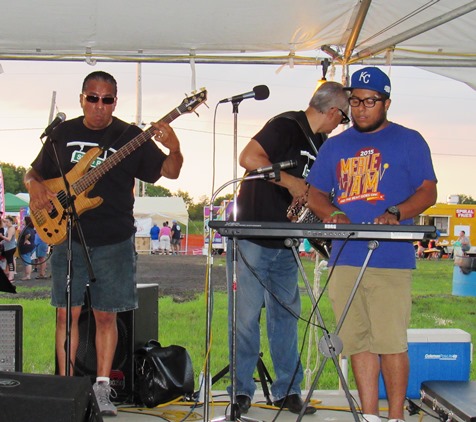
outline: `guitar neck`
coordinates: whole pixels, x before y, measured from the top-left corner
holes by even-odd
[[[90,170],[75,182],[72,185],[74,191],[78,194],[83,192],[103,177],[108,172],[152,137],[155,129],[152,125],[140,134],[124,145],[115,153],[109,157],[100,165]],[[177,107],[160,120],[161,122],[170,123],[182,114]]]

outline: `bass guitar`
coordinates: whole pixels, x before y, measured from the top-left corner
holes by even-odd
[[[90,169],[91,165],[100,155],[103,151],[98,147],[90,149],[81,159],[65,176],[67,182],[69,186],[70,194],[73,199],[78,216],[88,210],[95,208],[101,204],[103,199],[99,197],[90,198],[86,195],[105,174],[151,138],[155,129],[151,126],[119,149],[119,150],[107,158],[101,165]],[[39,236],[46,244],[55,245],[64,241],[67,235],[67,223],[69,211],[65,183],[62,177],[46,180],[43,183],[47,188],[56,193],[55,199],[51,201],[53,206],[52,211],[40,210],[30,210],[30,216]],[[170,123],[182,114],[193,112],[200,104],[207,100],[207,91],[203,88],[201,91],[185,98],[183,102],[160,120],[162,122]]]

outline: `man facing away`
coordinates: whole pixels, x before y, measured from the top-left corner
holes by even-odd
[[[181,228],[177,221],[173,219],[173,222],[171,234],[171,242],[172,254],[174,255],[178,255],[180,254],[181,244]]]
[[[158,253],[159,249],[159,240],[160,228],[156,225],[158,224],[154,223],[150,230],[151,246],[151,253],[153,254]]]
[[[178,139],[170,126],[163,122],[153,123],[155,139],[170,151],[167,156],[152,140],[148,140],[103,176],[89,193],[89,197],[100,197],[104,200],[99,206],[83,213],[80,222],[95,279],[89,286],[92,307],[96,325],[97,379],[93,387],[102,415],[117,415],[117,410],[110,400],[109,378],[116,348],[118,332],[116,322],[116,313],[136,309],[138,305],[134,270],[135,264],[133,202],[135,177],[152,184],[161,177],[176,179],[179,175],[183,160]],[[53,205],[51,201],[56,195],[43,184],[44,180],[61,177],[60,168],[66,175],[76,164],[76,158],[93,147],[104,147],[103,151],[93,164],[100,163],[142,132],[138,127],[126,123],[113,116],[117,101],[117,83],[113,76],[99,70],[88,75],[84,80],[79,99],[83,115],[57,126],[26,174],[24,181],[30,195],[30,207],[32,211],[44,209],[51,213]],[[66,374],[65,352],[66,328],[66,286],[68,259],[67,241],[55,246],[52,258],[52,273],[53,281],[51,304],[57,308],[56,339],[56,349],[60,376]],[[78,322],[89,276],[76,226],[73,233],[71,295],[72,312],[71,333],[71,371],[73,367],[79,340]]]
[[[353,73],[351,81],[349,102],[354,126],[327,141],[321,149],[307,180],[310,184],[309,205],[312,211],[326,223],[366,223],[395,225],[402,224],[413,224],[413,218],[435,203],[437,198],[436,179],[428,146],[419,133],[387,120],[387,111],[390,106],[391,85],[388,76],[378,68],[368,67]],[[388,419],[393,422],[403,420],[404,404],[409,372],[407,333],[411,312],[411,274],[416,265],[414,248],[411,242],[382,240],[374,251],[340,331],[344,347],[344,355],[350,356],[365,421],[380,422],[378,403],[378,380],[380,371],[385,382],[389,406]],[[329,287],[329,294],[336,317],[339,321],[369,250],[367,241],[351,240],[347,242],[334,240],[329,265],[335,265]],[[334,200],[329,199],[332,191]]]
[[[253,375],[259,358],[260,346],[260,316],[263,306],[266,311],[267,331],[271,355],[276,377],[271,387],[275,405],[299,414],[303,406],[300,384],[304,377],[298,351],[297,319],[301,310],[298,283],[298,267],[292,251],[284,245],[284,240],[268,239],[237,239],[236,342],[236,403],[241,414],[248,412],[255,390]],[[288,221],[287,208],[295,202],[305,204],[308,188],[304,179],[313,163],[317,152],[327,135],[339,125],[349,121],[345,113],[348,109],[348,95],[341,84],[334,82],[326,82],[314,93],[306,111],[289,112],[279,115],[272,119],[253,137],[240,154],[240,165],[248,171],[261,167],[289,160],[296,160],[298,167],[280,171],[280,180],[259,180],[243,181],[237,200],[238,212],[237,221]],[[230,319],[232,315],[234,281],[232,271],[231,253],[227,253],[228,262],[227,269],[228,278]],[[317,410],[313,407],[307,407],[304,412],[309,415]],[[232,251],[231,240],[227,251]],[[233,333],[230,327],[230,340]],[[230,349],[230,363],[232,358]]]

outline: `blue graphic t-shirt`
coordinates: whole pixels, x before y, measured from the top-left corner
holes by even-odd
[[[388,207],[402,202],[415,193],[425,180],[436,181],[429,148],[426,142],[418,132],[391,122],[386,128],[374,133],[361,133],[352,128],[326,141],[321,148],[309,175],[307,181],[321,191],[328,192],[335,191],[334,202],[336,206],[346,213],[351,222],[357,224],[372,224],[375,217],[383,214]],[[412,242],[402,241],[379,241],[379,246],[373,253],[368,265],[372,267],[391,268],[415,268],[415,256]],[[368,242],[352,240],[346,244],[336,265],[362,266],[368,252]],[[336,255],[343,245],[343,241],[333,241],[330,264],[334,263]],[[412,219],[401,221],[400,224],[413,224]]]

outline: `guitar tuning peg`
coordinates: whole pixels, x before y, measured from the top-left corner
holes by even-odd
[[[199,115],[195,110],[193,111],[197,116],[198,118],[199,116]]]

